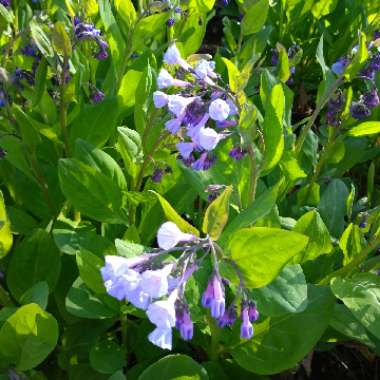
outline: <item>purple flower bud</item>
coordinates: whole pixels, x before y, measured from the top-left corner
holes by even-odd
[[[378,89],[374,88],[369,92],[365,93],[362,97],[362,100],[365,105],[370,109],[374,108],[378,106],[380,101],[377,90]]]
[[[35,57],[37,57],[39,52],[37,47],[32,41],[32,43],[25,45],[21,50],[22,54],[26,56]]]
[[[175,19],[172,17],[170,17],[167,21],[167,25],[168,27],[172,27],[175,23]]]
[[[254,329],[249,316],[249,306],[245,303],[243,303],[241,313],[242,324],[241,325],[240,336],[244,339],[250,339],[252,338],[254,333]]]
[[[162,169],[158,168],[156,168],[153,173],[151,177],[151,180],[156,183],[160,183],[164,174],[164,171]]]
[[[100,50],[96,56],[97,59],[100,60],[106,60],[108,58],[108,54],[106,50]]]
[[[370,109],[363,103],[361,102],[353,102],[350,108],[350,110],[352,117],[359,120],[367,118],[371,113]]]
[[[246,154],[247,153],[246,150],[245,150],[240,147],[236,147],[230,150],[229,155],[232,159],[233,158],[238,161],[240,161]]]
[[[223,315],[218,321],[219,328],[220,327],[222,328],[227,327],[231,327],[235,322],[237,318],[236,306],[235,304],[231,304],[226,310]]]
[[[181,7],[178,7],[178,6],[174,8],[174,12],[178,14],[181,14],[182,12],[182,11]]]
[[[345,57],[341,57],[331,66],[331,70],[337,75],[341,75],[344,73],[345,69],[349,62],[349,60]]]
[[[91,93],[91,101],[95,104],[99,103],[104,99],[105,95],[103,92],[97,89],[93,89],[95,90]]]
[[[183,340],[188,341],[186,340],[191,340],[193,336],[193,323],[189,312],[188,305],[181,302],[176,305],[176,326],[179,331],[181,336]]]
[[[273,49],[271,50],[272,54],[271,59],[271,63],[273,66],[277,66],[277,65],[279,61],[279,55],[277,50],[275,49]]]
[[[207,170],[213,165],[215,161],[215,157],[211,156],[211,158],[208,154],[208,152],[204,152],[200,155],[199,159],[194,162],[191,166],[194,170],[198,171]]]
[[[4,107],[5,106],[7,102],[6,98],[6,94],[2,91],[0,89],[0,108]]]
[[[1,4],[5,7],[9,7],[11,4],[11,0],[0,0],[0,4]]]
[[[225,311],[225,306],[224,287],[221,280],[219,276],[214,273],[212,276],[202,297],[202,305],[205,307],[210,308],[211,316],[217,319],[221,318]]]
[[[256,305],[252,300],[248,305],[248,312],[249,318],[252,323],[256,322],[259,318],[259,313],[257,309]]]

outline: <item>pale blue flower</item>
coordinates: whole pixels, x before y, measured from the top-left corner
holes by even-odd
[[[221,99],[216,99],[210,103],[209,110],[209,114],[212,119],[216,121],[223,121],[228,118],[230,112],[230,108],[227,102]]]
[[[160,108],[165,107],[168,103],[169,98],[168,95],[161,91],[155,91],[153,94],[153,101],[156,108]]]
[[[153,344],[163,349],[171,350],[172,348],[172,329],[170,328],[162,328],[158,327],[152,331],[148,336],[149,341]]]
[[[157,240],[159,247],[166,250],[174,247],[181,242],[186,242],[191,241],[195,239],[194,235],[182,232],[175,223],[169,221],[161,225],[157,233]]]
[[[173,264],[169,264],[161,269],[157,270],[148,270],[142,273],[142,277],[140,285],[142,291],[146,293],[153,298],[159,298],[167,295],[168,291],[168,277],[170,273],[173,268]]]

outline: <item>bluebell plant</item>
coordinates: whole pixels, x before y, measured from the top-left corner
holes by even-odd
[[[105,265],[101,269],[101,273],[107,293],[120,301],[127,301],[137,308],[145,311],[148,318],[155,328],[147,337],[152,343],[164,349],[172,350],[172,330],[175,326],[184,340],[190,340],[193,335],[193,324],[185,294],[186,283],[195,272],[200,269],[204,260],[210,256],[213,267],[207,286],[203,293],[201,301],[202,306],[210,311],[210,316],[215,319],[219,327],[231,327],[237,319],[237,300],[241,298],[241,337],[245,339],[252,338],[254,331],[252,324],[259,318],[259,314],[247,291],[244,287],[244,283],[238,268],[234,266],[240,279],[240,284],[236,295],[232,303],[226,308],[225,288],[229,284],[221,275],[219,269],[219,254],[215,251],[221,249],[207,236],[201,239],[190,233],[183,233],[175,223],[168,221],[161,225],[157,233],[157,242],[159,247],[141,255],[129,258],[111,255],[105,256]],[[179,252],[179,256],[173,260],[174,252]]]

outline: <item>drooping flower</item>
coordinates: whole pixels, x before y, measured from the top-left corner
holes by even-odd
[[[165,107],[168,103],[169,98],[168,95],[161,91],[155,91],[153,94],[153,101],[156,108],[160,108]]]
[[[185,111],[189,104],[190,104],[194,101],[195,97],[184,97],[179,95],[173,94],[175,95],[169,95],[168,106],[169,111],[171,111],[175,116],[180,117],[184,116]]]
[[[181,336],[183,340],[187,341],[192,339],[194,326],[190,316],[188,305],[182,302],[176,304],[176,326],[179,331]]]
[[[162,300],[154,302],[150,304],[147,310],[147,315],[150,321],[158,327],[161,328],[170,328],[174,327],[176,322],[175,313],[174,301],[169,298],[168,300]]]
[[[259,312],[257,309],[256,304],[252,301],[251,300],[248,304],[248,313],[250,321],[250,322],[254,323],[255,322],[259,319]]]
[[[215,149],[215,148],[219,142],[223,137],[223,135],[217,133],[214,129],[210,128],[205,128],[203,127],[199,130],[198,135],[199,146],[208,151]]]
[[[249,316],[249,307],[247,304],[243,303],[241,313],[241,318],[242,322],[240,332],[240,336],[244,339],[250,339],[252,338],[254,333],[254,329]]]
[[[163,89],[168,88],[173,86],[180,87],[186,87],[190,86],[190,83],[186,81],[180,80],[173,77],[166,69],[162,68],[161,68],[160,72],[157,78],[157,85],[159,89]]]
[[[141,280],[140,285],[141,290],[146,293],[152,298],[159,298],[167,295],[168,291],[168,277],[173,267],[173,264],[168,264],[161,269],[155,270],[148,270],[143,272],[141,276]]]
[[[151,177],[151,180],[156,183],[160,183],[163,177],[164,173],[164,171],[160,168],[156,168],[153,173]]]
[[[230,110],[230,108],[227,102],[221,99],[217,99],[212,102],[211,103],[209,107],[209,114],[212,119],[218,121],[223,121],[228,118]]]
[[[234,147],[234,148],[230,150],[229,155],[230,157],[235,159],[235,160],[239,161],[247,154],[246,150],[238,146],[239,147]]]
[[[180,53],[176,45],[173,43],[167,50],[165,53],[163,58],[165,63],[169,65],[177,65],[181,66],[184,70],[188,70],[192,67],[182,58]]]
[[[177,144],[176,145],[176,146],[182,158],[187,159],[189,158],[195,147],[193,142],[181,142]]]
[[[172,348],[172,329],[170,328],[164,328],[156,327],[148,336],[148,338],[151,343],[163,349],[171,350]]]
[[[220,278],[215,272],[211,277],[209,281],[206,289],[202,297],[202,305],[205,307],[210,308],[211,314],[212,317],[218,319],[224,315],[225,311],[225,306],[224,287]]]
[[[225,311],[221,318],[219,318],[218,323],[219,327],[223,328],[226,327],[231,327],[235,322],[237,318],[236,305],[232,304],[225,310]]]
[[[9,7],[11,4],[11,0],[0,0],[0,4],[1,4],[5,7]]]
[[[191,234],[182,232],[175,223],[169,221],[162,224],[158,231],[157,236],[157,241],[160,248],[165,249],[171,249],[177,245],[181,242],[187,242],[195,240],[195,236]]]

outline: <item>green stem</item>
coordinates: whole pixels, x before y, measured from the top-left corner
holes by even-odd
[[[248,149],[248,154],[250,162],[251,167],[250,180],[249,188],[248,201],[248,205],[250,205],[255,199],[256,195],[257,183],[259,176],[259,172],[257,162],[256,154],[252,144],[249,144]]]
[[[209,316],[207,318],[210,329],[211,335],[211,340],[209,348],[209,357],[211,361],[217,361],[219,357],[219,352],[220,344],[219,346],[220,331],[216,324],[215,320]]]
[[[343,79],[342,77],[339,77],[333,84],[329,90],[326,94],[320,101],[309,120],[305,127],[303,128],[299,137],[296,143],[295,150],[297,156],[300,152],[302,148],[303,144],[310,129],[311,129],[315,122],[319,114],[338,87],[341,83]]]
[[[66,153],[67,156],[70,156],[70,152],[69,139],[67,127],[67,107],[65,97],[65,86],[66,72],[68,63],[68,59],[66,54],[63,59],[63,64],[61,72],[60,85],[60,108],[59,113],[60,125],[61,133],[63,137]]]
[[[348,264],[340,269],[335,271],[329,275],[319,282],[320,285],[328,285],[333,277],[343,276],[347,276],[351,274],[354,270],[362,264],[370,253],[380,247],[380,235],[373,239],[374,240],[369,243],[367,247],[363,249],[361,253],[357,256]]]
[[[123,313],[121,313],[120,319],[121,327],[122,345],[125,349],[126,348],[127,342],[127,314]]]

